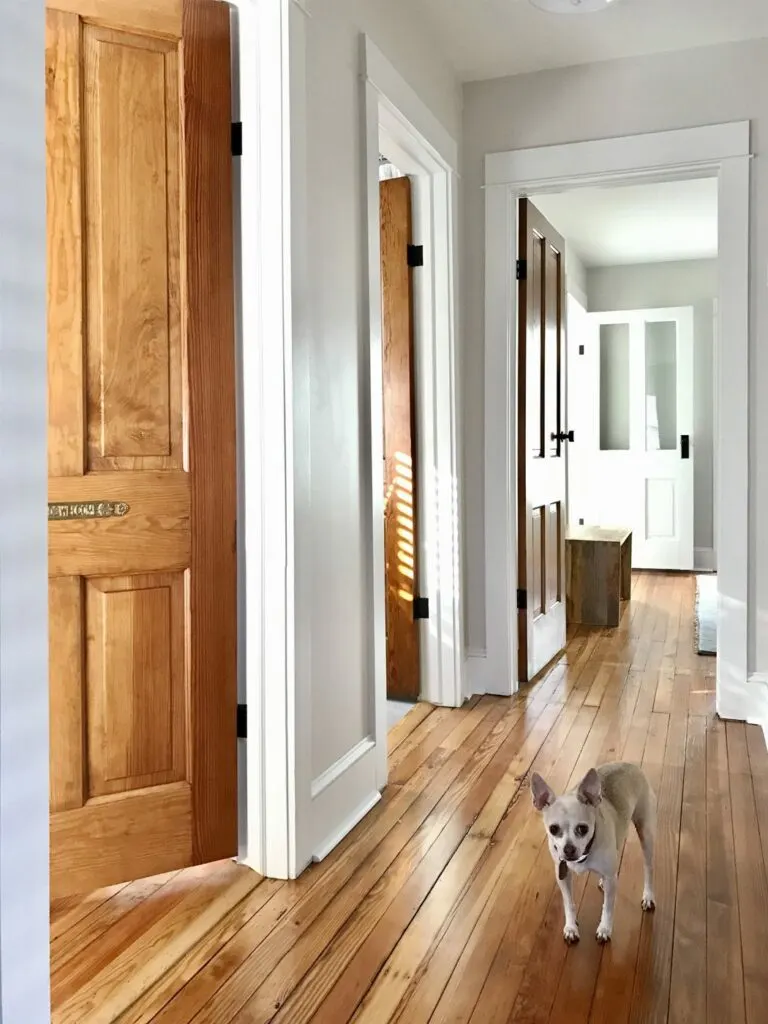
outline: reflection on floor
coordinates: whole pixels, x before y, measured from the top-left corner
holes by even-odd
[[[713,1022],[753,1024],[764,1020],[768,985],[768,755],[760,729],[714,718],[714,660],[695,655],[693,638],[694,579],[645,575],[635,578],[633,598],[617,631],[576,629],[560,662],[511,701],[485,696],[454,712],[420,703],[389,732],[390,782],[381,802],[329,857],[293,883],[262,881],[242,867],[228,864],[142,881],[52,907],[53,1019],[56,1024],[231,1024],[341,1024],[353,1020],[367,1024],[489,1024]],[[622,860],[613,942],[603,949],[593,940],[602,898],[592,877],[575,886],[583,941],[571,949],[563,945],[561,904],[540,822],[531,809],[526,780],[534,766],[558,789],[573,783],[592,765],[616,757],[642,763],[660,795],[655,915],[640,912],[642,865],[638,843],[631,837]]]

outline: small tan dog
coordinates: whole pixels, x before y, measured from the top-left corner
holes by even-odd
[[[644,854],[644,886],[641,906],[644,911],[653,911],[655,907],[653,887],[653,858],[656,816],[656,797],[644,773],[635,765],[628,763],[610,763],[589,771],[572,793],[558,797],[539,774],[532,773],[531,790],[534,807],[541,812],[547,832],[550,852],[556,867],[557,880],[562,895],[565,914],[564,938],[567,943],[577,943],[580,937],[572,891],[572,873],[595,872],[600,876],[600,887],[603,891],[603,908],[596,936],[598,942],[605,943],[611,939],[619,860],[630,822],[634,824]]]

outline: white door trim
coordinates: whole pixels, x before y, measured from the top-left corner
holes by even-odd
[[[748,390],[749,336],[748,329],[750,122],[719,125],[486,155],[485,478],[486,659],[473,659],[476,690],[510,695],[517,687],[516,590],[516,400],[516,292],[514,268],[518,196],[583,186],[712,174],[718,176],[719,256],[719,335],[729,337],[727,360],[718,347],[716,372],[718,392],[717,478],[718,628],[717,708],[722,717],[743,718],[748,685],[748,445],[749,431]]]
[[[301,314],[293,298],[302,284],[305,221],[301,205],[306,190],[297,171],[302,159],[296,147],[304,138],[304,60],[305,12],[292,0],[235,0],[239,15],[239,107],[244,129],[243,155],[239,162],[241,281],[250,283],[241,289],[240,525],[238,538],[241,606],[240,692],[247,705],[248,727],[240,794],[241,859],[264,876],[294,878],[307,862],[298,825],[307,821],[310,706],[297,701],[297,663],[303,652],[297,646],[296,540],[294,522],[294,467],[298,444],[294,405],[294,338],[301,329]],[[306,795],[299,783],[306,779]]]
[[[421,595],[429,598],[430,617],[421,624],[421,698],[440,705],[460,706],[464,699],[458,474],[458,436],[456,385],[457,312],[455,302],[458,146],[369,37],[362,38],[366,135],[368,268],[364,287],[371,327],[369,352],[371,391],[370,417],[372,465],[372,526],[370,538],[372,651],[377,720],[386,732],[386,680],[384,596],[383,477],[382,407],[381,298],[379,229],[379,156],[382,139],[390,159],[412,179],[414,242],[425,247],[425,265],[414,274],[415,340],[417,392],[417,444],[420,484],[417,499],[420,535]],[[381,785],[386,781],[386,745],[382,743],[380,761]]]

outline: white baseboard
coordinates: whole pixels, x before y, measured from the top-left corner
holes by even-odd
[[[381,794],[377,791],[373,791],[358,807],[339,827],[320,841],[312,856],[313,862],[321,862],[372,809],[381,800]]]
[[[696,571],[716,571],[716,556],[713,548],[694,548],[694,566]]]
[[[465,671],[464,675],[465,685],[465,694],[466,698],[478,695],[485,695],[486,691],[485,675],[487,659],[485,650],[472,648],[465,648]]]
[[[768,673],[754,673],[749,676],[748,686],[754,689],[751,712],[747,718],[748,724],[761,726],[768,747]]]

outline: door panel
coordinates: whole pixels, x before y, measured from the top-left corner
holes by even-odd
[[[633,529],[632,564],[635,569],[692,570],[694,558],[693,537],[694,508],[693,475],[695,444],[686,455],[684,438],[693,438],[693,311],[691,307],[620,311],[586,314],[588,329],[583,355],[573,355],[581,368],[570,383],[569,405],[579,426],[576,445],[572,449],[571,480],[574,497],[572,515],[590,525]]]
[[[519,356],[518,421],[518,601],[518,680],[530,681],[565,645],[565,605],[563,589],[566,484],[564,444],[559,435],[564,432],[565,258],[563,241],[529,201],[521,199],[519,214],[519,257],[526,269],[519,286],[518,352]]]
[[[48,9],[46,66],[48,207],[49,497],[51,755],[51,880],[53,897],[236,854],[237,844],[236,709],[236,629],[234,325],[230,132],[229,9],[213,0],[149,0],[129,5],[121,0],[55,1]]]
[[[409,178],[403,177],[380,181],[384,456],[385,460],[385,563],[387,662],[387,696],[392,699],[418,700],[420,688],[419,622],[414,620],[414,602],[418,585],[417,480],[416,473],[413,311],[411,269],[408,264],[408,246],[411,242],[411,191]]]

